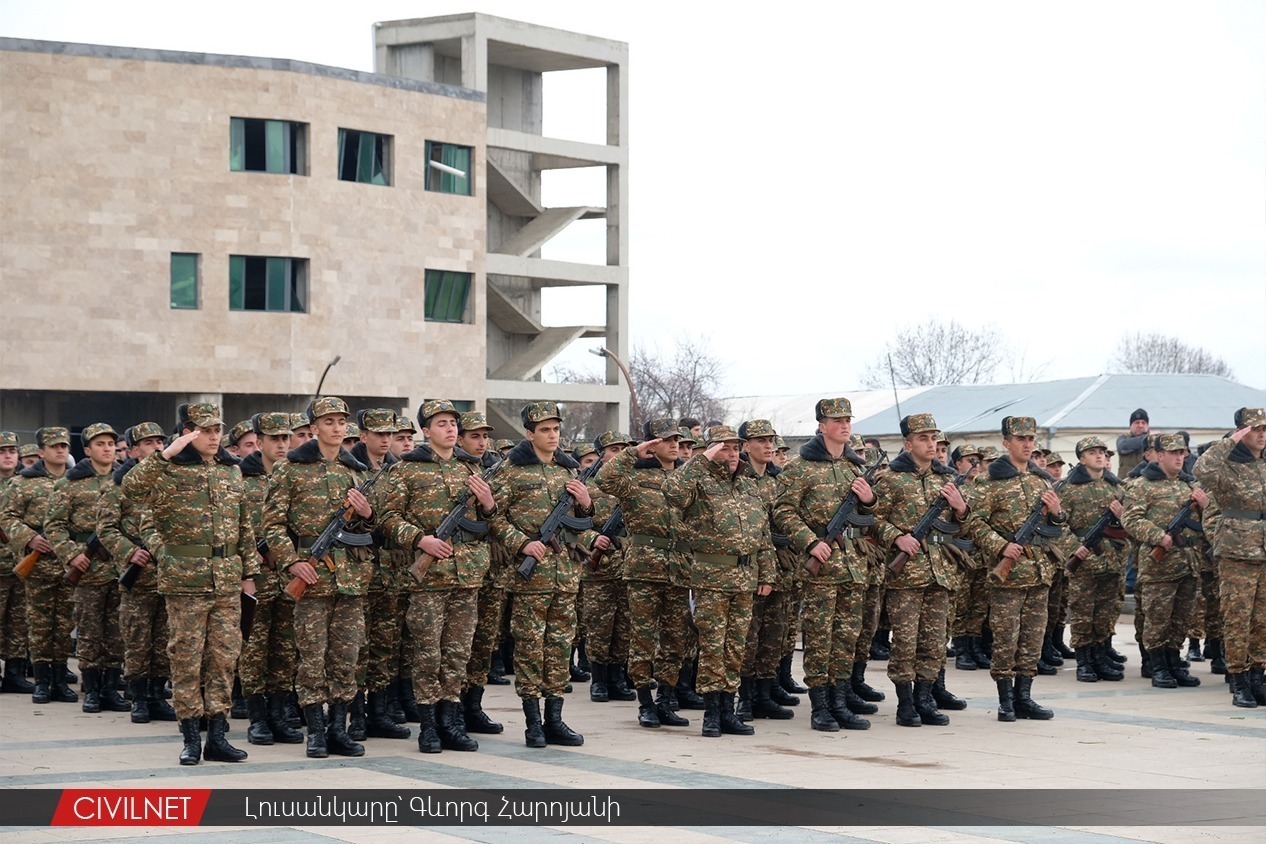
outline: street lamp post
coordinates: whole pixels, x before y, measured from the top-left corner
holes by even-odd
[[[640,411],[633,379],[626,365],[613,353],[605,347],[588,350],[597,356],[610,358],[623,374],[629,386],[631,402],[629,435],[633,437],[638,436],[636,429],[636,422],[640,415]]]

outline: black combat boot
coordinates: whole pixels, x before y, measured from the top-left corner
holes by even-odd
[[[638,687],[637,693],[639,704],[637,719],[639,726],[646,728],[659,728],[661,724],[653,697],[651,688],[648,684]]]
[[[788,693],[782,686],[775,676],[770,686],[770,698],[776,703],[782,706],[790,707],[799,705],[800,699],[798,696]]]
[[[570,658],[569,669],[569,678],[572,683],[586,682],[591,679],[591,672],[580,667],[578,660],[583,651],[583,643],[578,643],[572,650]]]
[[[656,699],[656,714],[661,724],[665,726],[682,727],[689,725],[689,720],[677,714],[676,709],[675,690],[673,686],[662,682],[658,687]]]
[[[608,666],[604,663],[592,662],[590,667],[592,676],[589,693],[591,701],[601,703],[609,702],[610,698],[607,683]]]
[[[440,700],[436,706],[436,724],[443,749],[465,752],[478,751],[478,742],[467,734],[461,715],[462,705],[457,701]]]
[[[257,694],[248,695],[246,701],[250,723],[247,732],[247,739],[250,744],[261,745],[274,745],[274,737],[267,719],[267,702],[263,694]]]
[[[562,712],[564,700],[562,697],[546,697],[544,705],[544,716],[543,727],[546,743],[567,746],[581,746],[584,742],[584,737],[570,728],[562,719]]]
[[[131,719],[132,723],[140,724],[149,723],[151,719],[148,703],[148,678],[133,678],[129,682],[132,701],[131,708]]]
[[[202,752],[201,738],[198,726],[198,718],[182,719],[179,723],[183,741],[183,747],[179,757],[179,763],[183,766],[190,766],[199,764]]]
[[[23,658],[13,658],[5,661],[4,674],[3,679],[0,683],[0,693],[33,694],[35,685],[26,679],[26,673],[30,662]]]
[[[914,688],[912,682],[895,683],[897,699],[896,720],[897,725],[907,727],[921,727],[923,722],[914,704]]]
[[[839,731],[840,727],[830,709],[830,688],[827,684],[808,688],[808,694],[811,706],[811,713],[810,720],[812,729],[820,731],[831,732]]]
[[[879,702],[885,700],[885,694],[866,683],[865,678],[866,662],[855,662],[852,667],[851,677],[850,681],[853,692],[861,699],[868,702]]]
[[[789,694],[807,694],[808,688],[796,682],[792,674],[793,653],[788,653],[781,659],[777,677],[779,686]],[[791,705],[785,703],[782,705]]]
[[[1210,663],[1210,673],[1217,675],[1225,675],[1227,671],[1221,639],[1208,638],[1205,643],[1204,652]]]
[[[1017,718],[1036,720],[1048,720],[1054,717],[1053,711],[1039,705],[1031,699],[1032,677],[1016,675],[1014,686],[1014,711]]]
[[[702,697],[705,705],[702,726],[702,737],[721,737],[721,698],[719,692],[707,692]]]
[[[698,663],[697,658],[683,663],[675,689],[676,695],[680,709],[691,709],[702,710],[706,709],[705,701],[695,690]]]
[[[1182,663],[1181,656],[1178,648],[1166,648],[1164,652],[1171,675],[1179,687],[1197,687],[1201,684],[1199,678],[1193,677]]]
[[[964,670],[972,671],[978,669],[972,645],[972,637],[964,636],[959,636],[952,639],[955,652],[955,669]]]
[[[1061,625],[1054,628],[1053,637],[1053,642],[1057,651],[1064,660],[1073,659],[1076,652],[1065,643],[1065,632],[1068,625]]]
[[[1259,705],[1266,706],[1266,673],[1262,667],[1250,668],[1247,674],[1250,694]]]
[[[1112,635],[1102,642],[1110,659],[1120,665],[1124,664],[1129,660],[1126,656],[1115,650],[1112,644]]]
[[[51,700],[51,687],[52,667],[51,663],[33,663],[34,681],[31,701],[35,704],[48,704]]]
[[[740,679],[740,687],[737,695],[735,712],[740,721],[749,722],[754,719],[753,710],[753,703],[755,692],[755,682],[753,678],[744,677]]]
[[[286,722],[293,728],[297,729],[301,727],[306,727],[306,721],[303,709],[299,706],[297,692],[292,689],[286,692],[285,709]]]
[[[839,680],[833,685],[828,685],[828,709],[840,727],[846,730],[865,730],[870,728],[869,720],[859,717],[855,708],[849,703],[850,697],[859,704],[870,708],[872,712],[877,711],[877,707],[872,704],[868,704],[853,695],[850,684],[848,680]]]
[[[792,710],[782,706],[773,699],[772,688],[777,685],[776,680],[772,678],[754,680],[754,695],[752,699],[751,713],[756,718],[761,718],[777,720],[787,720],[793,718],[795,714]]]
[[[232,746],[227,740],[228,722],[223,713],[212,716],[209,720],[208,736],[203,752],[204,758],[210,761],[231,762],[242,762],[248,758],[248,753]]]
[[[179,719],[172,706],[168,703],[164,693],[167,681],[165,677],[150,678],[147,689],[147,703],[151,721],[175,722]]]
[[[329,754],[326,720],[323,704],[316,703],[303,707],[304,720],[306,721],[307,731],[306,755],[310,758],[326,758]]]
[[[1171,673],[1166,653],[1163,648],[1148,652],[1148,662],[1150,667],[1151,685],[1155,688],[1173,689],[1177,687],[1177,682]]]
[[[941,726],[948,725],[950,721],[949,717],[938,710],[932,694],[933,681],[919,680],[914,683],[914,705],[921,722],[926,725]]]
[[[82,668],[84,697],[82,707],[82,711],[86,713],[101,713],[100,690],[102,677],[100,669],[90,668]]]
[[[399,695],[401,707],[407,722],[419,723],[420,715],[411,677],[401,678]]]
[[[385,714],[396,724],[407,724],[407,718],[401,705],[400,696],[401,680],[398,676],[390,681],[386,690],[385,705]]]
[[[626,701],[632,701],[637,699],[637,692],[630,687],[626,671],[626,665],[622,663],[609,663],[608,668],[608,695],[611,700]]]
[[[235,720],[242,720],[247,719],[248,715],[245,699],[241,687],[240,678],[235,675],[232,687],[231,696],[231,704],[230,717]]]
[[[1145,679],[1151,679],[1153,675],[1153,663],[1151,654],[1139,641],[1139,646],[1141,662],[1140,667],[1140,676]]]
[[[443,746],[438,730],[436,708],[434,704],[417,704],[420,717],[418,743],[419,752],[427,754],[436,754],[442,752]]]
[[[739,719],[735,711],[735,692],[720,692],[720,726],[723,734],[748,736],[754,734],[754,728]]]
[[[865,701],[855,693],[852,686],[851,679],[838,681],[835,685],[836,694],[851,713],[859,715],[868,715],[878,713],[877,705]]]
[[[1041,676],[1054,676],[1058,674],[1058,668],[1051,664],[1046,662],[1041,656],[1037,661],[1036,668],[1037,674]]]
[[[1251,682],[1248,671],[1242,673],[1228,675],[1233,705],[1244,708],[1255,708],[1259,705],[1252,691]]]
[[[938,672],[938,676],[932,687],[932,696],[939,709],[952,711],[965,710],[967,706],[966,702],[949,691],[945,685],[945,670],[943,666]]]
[[[591,664],[587,655],[586,640],[582,638],[577,646],[576,660],[576,664],[580,671],[591,674]]]
[[[511,681],[505,678],[505,662],[499,648],[492,653],[489,672],[487,678],[487,685],[509,685]]]
[[[75,703],[79,701],[79,695],[70,688],[69,683],[77,682],[78,678],[69,681],[67,677],[74,677],[64,663],[55,663],[51,665],[50,684],[50,697],[53,702]]]
[[[880,628],[876,630],[872,640],[870,651],[870,659],[876,661],[887,661],[890,657],[890,652],[891,648],[889,636],[890,630]]]
[[[1092,662],[1091,650],[1095,646],[1083,645],[1075,648],[1076,666],[1076,680],[1080,682],[1097,682],[1099,677]]]
[[[1190,637],[1186,657],[1189,663],[1194,662],[1202,662],[1207,659],[1201,649],[1201,642],[1199,638],[1195,637]]]
[[[463,698],[465,723],[468,731],[480,734],[499,734],[505,729],[502,724],[494,721],[488,716],[482,707],[482,701],[485,689],[483,686],[472,686],[466,690]]]
[[[1050,666],[1058,668],[1064,663],[1062,658],[1055,648],[1053,638],[1053,632],[1049,627],[1043,638],[1040,660]]]
[[[411,730],[407,727],[397,724],[386,714],[386,691],[369,691],[368,696],[368,713],[365,721],[366,735],[370,737],[397,739],[408,739],[411,735]]]
[[[271,692],[268,697],[268,709],[267,716],[269,728],[273,735],[275,742],[285,744],[295,744],[304,742],[304,735],[289,725],[285,716],[286,692]]]
[[[367,737],[367,731],[365,701],[363,692],[359,690],[349,703],[348,709],[349,713],[347,732],[350,739],[355,742],[363,742]]]
[[[347,732],[348,702],[341,701],[329,703],[326,737],[329,752],[335,755],[351,757],[359,757],[364,755],[364,746],[352,739]]]
[[[543,729],[540,698],[523,698],[522,705],[525,716],[525,742],[527,747],[534,748],[546,748],[547,742]]]
[[[54,683],[60,677],[61,681],[68,685],[74,685],[80,682],[80,678],[70,670],[67,663],[63,662],[54,664]]]
[[[1089,650],[1091,668],[1098,679],[1109,681],[1119,681],[1124,679],[1124,673],[1116,662],[1110,658],[1104,645],[1090,645]]]
[[[998,678],[996,682],[999,704],[997,712],[997,720],[1004,722],[1015,722],[1017,717],[1014,707],[1014,682],[1012,678]]]
[[[118,668],[109,668],[101,671],[100,703],[102,711],[115,712],[128,712],[132,709],[130,703],[123,698],[119,690],[119,685],[122,679],[122,671]]]
[[[969,644],[973,660],[979,669],[991,669],[991,656],[992,648],[991,643],[986,645],[984,637],[969,637]]]

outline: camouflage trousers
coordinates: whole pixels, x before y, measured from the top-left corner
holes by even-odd
[[[25,583],[30,659],[35,663],[49,662],[62,663],[69,659],[72,652],[71,635],[74,608],[73,604],[74,588],[61,576],[51,579],[38,579],[32,575]]]
[[[173,693],[172,705],[181,720],[206,716],[225,715],[229,712],[234,671],[241,645],[240,616],[240,596],[236,593],[229,595],[165,595],[170,632],[168,643],[168,659],[170,664]]]
[[[1266,668],[1266,565],[1259,561],[1250,561],[1221,557],[1215,560],[1218,568],[1222,614],[1222,639],[1228,673],[1235,674],[1242,673],[1252,668]]]
[[[861,629],[867,584],[851,583],[822,583],[808,580],[805,585],[804,603],[802,622],[804,630],[805,646],[803,661],[806,686],[814,687],[849,678],[856,653],[858,636]]]
[[[1047,628],[1053,630],[1061,627],[1066,623],[1068,604],[1068,593],[1066,572],[1062,563],[1055,570],[1053,580],[1048,593],[1048,617]]]
[[[993,647],[990,674],[993,679],[1036,676],[1037,664],[1046,630],[1048,614],[1048,586],[1042,585],[1014,588],[1004,588],[990,585],[989,590],[989,624],[993,634]]]
[[[681,666],[686,657],[686,633],[691,632],[689,624],[689,590],[663,582],[628,580],[625,584],[628,626],[628,672],[631,683],[635,686],[649,685],[653,680],[673,686],[678,682]],[[592,655],[591,650],[591,659],[602,662]]]
[[[292,690],[294,684],[297,662],[294,627],[295,603],[279,593],[259,600],[249,639],[244,643],[238,666],[238,673],[244,696]]]
[[[1178,648],[1184,641],[1194,613],[1198,579],[1193,575],[1188,575],[1178,580],[1158,582],[1147,582],[1142,600],[1145,613],[1142,644],[1150,652],[1170,648]]]
[[[740,676],[759,679],[770,679],[776,677],[786,641],[785,626],[787,622],[786,592],[774,591],[765,596],[755,595],[752,602],[751,620],[747,634]]]
[[[801,640],[802,626],[802,608],[804,597],[804,583],[797,577],[792,586],[785,591],[784,607],[786,612],[785,631],[785,641],[783,651],[783,656],[794,653]]]
[[[357,692],[356,668],[359,651],[365,637],[365,601],[363,596],[337,594],[325,597],[306,597],[296,602],[294,612],[295,638],[299,653],[296,684],[300,705],[350,702]]]
[[[523,699],[562,696],[569,678],[570,656],[576,626],[575,593],[556,591],[541,593],[519,593],[514,595],[510,605],[510,629],[514,642],[514,672],[516,693]]]
[[[1223,639],[1223,616],[1220,597],[1220,580],[1216,567],[1213,571],[1200,571],[1200,587],[1198,592],[1195,616],[1188,634],[1190,638]]]
[[[408,681],[412,676],[412,655],[415,645],[413,637],[408,628],[407,619],[407,607],[409,599],[409,593],[402,593],[397,596],[398,606],[404,607],[406,611],[400,615],[400,625],[397,637],[397,647],[392,661],[394,665],[394,676]]]
[[[411,593],[406,613],[407,623],[415,644],[412,650],[412,682],[418,704],[432,704],[442,701],[459,701],[466,677],[471,645],[478,614],[478,588],[417,591]]]
[[[26,593],[22,579],[13,575],[5,574],[0,577],[0,660],[24,659],[27,653],[29,632],[27,622]]]
[[[503,618],[506,605],[506,594],[504,588],[486,581],[477,591],[477,619],[473,634],[470,654],[466,669],[465,687],[484,686],[491,668],[492,654],[501,644]]]
[[[1121,585],[1123,574],[1083,574],[1079,571],[1067,576],[1067,587],[1069,607],[1070,645],[1077,648],[1105,641],[1112,636],[1122,608]]]
[[[698,693],[721,692],[737,692],[741,679],[740,675],[748,631],[752,617],[753,594],[747,591],[737,593],[695,589],[694,593],[695,603],[695,620],[698,631],[699,659],[695,686]]]
[[[122,666],[124,652],[119,622],[120,612],[120,587],[113,581],[106,586],[77,586],[76,593],[79,613],[78,617],[77,654],[80,667],[105,670]]]
[[[119,619],[124,657],[124,673],[129,679],[158,677],[163,678],[170,676],[170,665],[167,651],[169,640],[169,626],[165,599],[154,590],[138,586],[121,594],[119,605]]]
[[[872,641],[880,625],[881,616],[886,608],[885,588],[881,584],[873,583],[867,586],[863,607],[863,612],[854,655],[854,663],[865,663],[869,660]],[[888,609],[889,625],[894,623],[891,619],[891,611]]]
[[[625,582],[620,579],[586,580],[580,589],[584,599],[578,608],[578,614],[583,623],[587,654],[590,660],[604,664],[624,664],[630,657],[630,629],[627,593]]]
[[[358,655],[357,676],[358,687],[372,691],[383,691],[395,675],[400,651],[399,644],[406,602],[402,603],[394,589],[372,589],[365,595],[365,640]]]
[[[935,681],[945,662],[946,631],[952,592],[942,587],[934,585],[919,589],[887,589],[884,597],[892,633],[891,652],[887,668],[887,676],[895,684],[911,683],[915,681]]]
[[[981,567],[963,572],[962,586],[954,592],[954,618],[951,630],[953,636],[980,637],[990,606],[990,597],[987,581],[988,567]]]
[[[588,581],[582,580],[579,585],[576,597],[576,608],[577,620],[576,631],[573,638],[573,647],[587,636],[586,617],[585,604]]]

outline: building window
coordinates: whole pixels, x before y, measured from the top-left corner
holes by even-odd
[[[341,180],[381,185],[390,185],[390,162],[391,136],[340,128],[339,133],[339,176]]]
[[[229,305],[231,310],[286,312],[307,312],[307,259],[230,255],[230,286]]]
[[[472,195],[470,174],[472,149],[469,147],[431,141],[426,141],[426,157],[428,164],[425,180],[425,190],[463,195]]]
[[[261,172],[306,175],[306,124],[277,120],[238,118],[231,118],[230,166],[232,171]]]
[[[465,321],[471,278],[469,273],[427,270],[425,276],[425,320],[458,323]]]
[[[198,309],[198,273],[199,255],[191,253],[170,253],[170,306],[174,309]]]

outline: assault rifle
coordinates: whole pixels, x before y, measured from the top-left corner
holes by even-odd
[[[935,530],[943,534],[952,536],[962,530],[960,525],[942,520],[941,515],[947,504],[946,497],[942,493],[933,502],[910,533],[913,538],[921,544]],[[896,575],[901,576],[910,557],[906,552],[898,550],[897,554],[888,562],[888,568]],[[979,462],[973,459],[968,470],[955,476],[951,482],[956,487],[961,487]]]
[[[624,529],[624,521],[622,507],[617,506],[611,515],[603,525],[599,533],[609,539],[611,543],[606,549],[599,549],[595,548],[590,552],[587,562],[588,567],[593,571],[597,570],[601,558],[612,549],[619,549],[622,545],[619,535]]]
[[[106,562],[111,561],[111,556],[100,541],[98,534],[94,531],[87,540],[85,554],[89,561],[96,560]],[[65,571],[64,579],[72,585],[77,585],[85,572],[72,566]]]
[[[330,555],[336,544],[348,546],[366,546],[372,544],[373,538],[371,534],[348,533],[346,529],[356,510],[352,506],[348,505],[336,511],[322,532],[309,549],[308,560],[314,567],[323,564],[333,573],[334,565]],[[301,599],[308,584],[297,576],[291,579],[284,590],[296,600]],[[363,494],[368,492],[387,468],[386,461],[376,473],[357,488]]]
[[[1081,539],[1080,545],[1097,554],[1105,537],[1123,540],[1126,536],[1117,517],[1111,510],[1106,508],[1104,512],[1094,524]],[[1070,573],[1074,573],[1084,561],[1074,554],[1065,561],[1065,568]]]
[[[1038,537],[1047,538],[1057,538],[1062,530],[1058,527],[1046,524],[1043,509],[1044,505],[1040,498],[1025,521],[1014,535],[1011,541],[1018,545],[1026,547],[1032,544]],[[996,577],[999,582],[1005,582],[1014,566],[1015,560],[1003,559],[991,572],[992,576]]]
[[[1198,533],[1203,533],[1203,527],[1200,522],[1192,518],[1192,512],[1195,506],[1194,500],[1188,500],[1165,529],[1165,534],[1170,536],[1172,540],[1171,548],[1179,548],[1184,546],[1185,542],[1182,537],[1183,529],[1189,529]],[[1154,561],[1160,562],[1169,551],[1162,546],[1158,545],[1151,550],[1151,556]]]
[[[473,492],[468,489],[462,497],[444,517],[433,535],[438,539],[447,543],[459,530],[478,535],[485,535],[488,529],[486,523],[471,520],[466,515]],[[430,566],[435,562],[435,558],[425,553],[419,553],[409,571],[416,581],[422,582]],[[490,482],[505,463],[502,461],[484,471],[480,478],[486,482]]]
[[[860,498],[851,488],[828,524],[822,537],[824,542],[843,548],[847,529],[858,527],[866,527],[874,524],[874,517],[856,512],[860,503]],[[863,473],[862,478],[871,483],[878,468],[886,457],[886,452],[880,449],[874,463]],[[822,564],[809,554],[803,565],[814,577],[820,572]]]
[[[570,514],[576,503],[574,496],[565,488],[541,527],[538,540],[557,552],[562,552],[562,546],[557,537],[563,528],[576,532],[591,529],[593,525],[591,517],[577,518]],[[526,556],[516,570],[518,576],[526,582],[530,580],[540,561],[530,556]],[[597,471],[604,461],[600,459],[579,474],[578,478],[582,483],[587,482]]]

